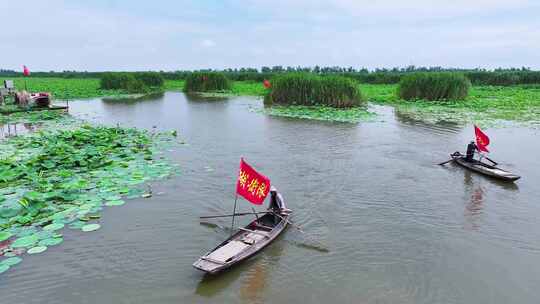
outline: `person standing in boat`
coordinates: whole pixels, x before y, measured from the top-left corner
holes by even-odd
[[[474,155],[475,151],[479,151],[479,150],[474,141],[471,141],[468,145],[467,147],[465,161],[469,162],[473,162],[474,160]]]
[[[277,192],[276,188],[272,186],[270,190],[271,197],[270,200],[270,204],[269,209],[270,209],[277,214],[284,215],[286,215],[292,211],[286,207],[284,200],[281,194]]]

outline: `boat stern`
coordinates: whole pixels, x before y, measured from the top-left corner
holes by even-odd
[[[193,262],[193,267],[199,270],[207,273],[212,274],[216,273],[226,268],[226,264],[221,263],[217,261],[212,261],[205,257],[200,257],[194,264]]]

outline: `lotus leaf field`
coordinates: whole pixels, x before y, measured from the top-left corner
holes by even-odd
[[[151,196],[145,183],[167,177],[177,172],[176,167],[172,166],[160,156],[160,146],[174,142],[174,133],[152,133],[136,129],[93,125],[88,124],[57,112],[44,111],[28,113],[30,118],[19,115],[17,119],[45,123],[37,131],[21,136],[12,137],[4,140],[0,146],[0,256],[5,257],[0,262],[0,273],[4,272],[20,262],[23,254],[38,254],[46,251],[49,247],[58,245],[63,242],[62,231],[67,228],[89,232],[99,229],[100,213],[105,206],[119,206],[134,198]],[[50,126],[43,120],[50,120]]]
[[[82,79],[72,78],[61,78],[29,77],[26,80],[26,86],[30,92],[51,92],[55,100],[68,100],[89,98],[102,97],[112,97],[125,96],[129,97],[131,94],[124,90],[105,90],[100,88],[100,80],[97,78],[86,78]],[[166,81],[164,88],[166,90],[180,90],[183,88],[184,82],[182,81]],[[0,78],[0,82],[6,79],[13,79],[17,89],[21,89],[25,88],[25,78]]]
[[[370,101],[376,104],[393,106],[398,114],[417,120],[433,123],[446,122],[451,122],[459,124],[475,123],[480,125],[493,127],[502,126],[508,123],[530,126],[540,126],[540,86],[528,85],[507,87],[489,86],[473,86],[467,99],[459,101],[454,100],[441,102],[435,102],[422,100],[414,101],[407,101],[399,99],[396,95],[397,85],[361,85],[362,90]]]
[[[278,116],[283,117],[305,119],[325,121],[330,121],[352,123],[357,123],[363,121],[371,121],[375,118],[376,114],[368,111],[363,107],[357,107],[341,109],[325,106],[302,106],[293,105],[289,106],[274,106],[266,108],[262,112],[272,116]]]

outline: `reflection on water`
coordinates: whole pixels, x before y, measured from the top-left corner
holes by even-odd
[[[0,124],[0,139],[16,136],[21,135],[32,132],[39,128],[40,124],[28,123],[7,123],[5,124]]]
[[[445,132],[454,132],[454,133],[458,132],[464,128],[464,126],[452,121],[442,121],[432,122],[420,120],[411,116],[408,112],[399,111],[397,108],[394,112],[396,120],[397,121],[404,124],[409,125],[420,127],[433,129]]]
[[[242,273],[244,269],[243,267],[236,267],[229,270],[218,275],[203,275],[199,283],[196,288],[195,293],[198,295],[205,297],[213,297],[226,290],[233,283],[239,278]],[[250,267],[253,263],[253,261],[245,261]]]
[[[466,229],[475,230],[480,229],[479,223],[483,208],[484,200],[484,189],[480,186],[475,188],[474,188],[469,201],[466,205],[464,214],[466,219],[467,224]]]
[[[190,102],[214,102],[218,101],[222,102],[227,101],[231,98],[225,95],[215,94],[216,95],[209,94],[191,93],[187,93],[186,95],[185,93],[186,100]]]
[[[139,102],[152,101],[156,101],[163,98],[164,97],[164,93],[160,92],[156,93],[146,94],[141,96],[135,95],[137,96],[119,97],[105,97],[101,100],[105,103],[114,103],[133,104]]]
[[[266,248],[262,255],[250,269],[246,273],[242,281],[240,288],[240,297],[244,303],[265,303],[265,292],[270,282],[268,277],[273,274],[271,273],[278,270],[272,267],[278,263],[283,252],[285,245],[283,241],[283,237],[280,235],[273,243]]]

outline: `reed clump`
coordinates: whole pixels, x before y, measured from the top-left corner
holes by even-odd
[[[431,72],[429,73],[415,73],[404,76],[399,83],[398,92],[399,97],[406,100],[424,100],[433,101],[456,100],[464,100],[468,95],[471,84],[470,80],[462,73],[445,72],[437,73]]]
[[[223,73],[215,72],[196,72],[188,75],[185,81],[184,91],[189,92],[206,92],[227,91],[231,89],[231,84],[227,77]]]
[[[161,89],[164,85],[164,80],[161,74],[154,72],[138,72],[136,73],[102,73],[100,80],[100,88],[107,90],[124,90],[130,93],[144,93]]]
[[[336,108],[345,108],[359,106],[363,103],[363,98],[357,83],[352,79],[340,76],[321,76],[305,73],[289,73],[277,75],[270,80],[271,87],[265,98],[265,104],[268,105],[272,104],[281,105],[328,106]]]

